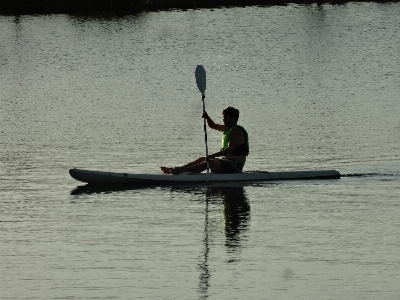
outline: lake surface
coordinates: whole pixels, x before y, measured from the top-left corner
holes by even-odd
[[[400,51],[400,4],[352,3],[346,5],[254,7],[151,12],[121,17],[51,15],[10,17],[0,16],[0,231],[0,299],[399,299],[400,196]],[[194,69],[200,63],[207,71],[206,109],[213,119],[220,122],[222,110],[232,105],[241,111],[239,122],[250,134],[250,154],[244,170],[292,170],[335,169],[346,176],[338,180],[259,183],[230,187],[209,186],[140,188],[127,190],[75,191],[82,184],[70,178],[67,170],[74,167],[136,173],[158,173],[160,165],[175,166],[205,154],[201,96],[195,84]],[[207,137],[210,154],[220,148],[220,133],[210,130]]]

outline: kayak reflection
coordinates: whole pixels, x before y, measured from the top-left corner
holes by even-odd
[[[112,185],[92,184],[87,184],[82,186],[78,186],[71,191],[70,193],[71,195],[100,194],[102,193],[107,194],[115,192],[119,192],[123,191],[134,190],[153,189],[155,188],[150,186],[146,187],[137,186],[125,185]]]

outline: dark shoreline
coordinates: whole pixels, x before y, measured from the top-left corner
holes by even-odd
[[[88,14],[105,13],[128,14],[132,14],[144,11],[152,11],[174,9],[185,9],[208,8],[242,6],[253,6],[258,5],[262,6],[279,5],[286,5],[291,3],[302,4],[344,4],[352,1],[335,0],[331,1],[299,0],[301,1],[291,0],[14,0],[0,1],[0,15],[20,15],[43,14]],[[366,0],[353,2],[360,2],[390,3],[400,1],[373,1]]]

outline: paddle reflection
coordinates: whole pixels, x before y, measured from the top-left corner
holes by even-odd
[[[210,281],[211,275],[209,265],[210,243],[210,236],[214,237],[213,226],[215,223],[214,215],[220,215],[221,209],[223,210],[225,244],[230,254],[235,254],[235,259],[229,258],[228,263],[238,259],[238,255],[236,255],[241,247],[241,243],[242,233],[249,227],[250,213],[250,205],[245,190],[245,184],[233,184],[231,183],[226,185],[218,184],[205,186],[189,187],[172,187],[170,191],[177,192],[189,193],[197,196],[204,195],[205,201],[204,214],[205,218],[204,225],[204,235],[203,242],[204,246],[200,256],[201,261],[198,265],[200,271],[198,292],[201,299],[207,299],[209,295],[208,290],[210,287]],[[217,224],[221,222],[220,218]]]
[[[210,204],[219,204],[221,200],[223,205],[226,243],[225,244],[229,250],[236,250],[240,248],[240,233],[248,227],[248,222],[250,219],[250,206],[243,186],[231,186],[229,187],[208,187],[205,192],[206,203],[205,210],[205,226],[203,243],[204,241],[204,249],[202,255],[202,260],[199,265],[200,271],[198,291],[201,299],[205,299],[208,298],[208,290],[210,286],[210,280],[211,276],[208,259],[210,250],[209,239],[209,227],[210,223],[209,219],[210,209]]]

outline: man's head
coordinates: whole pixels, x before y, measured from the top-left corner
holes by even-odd
[[[223,110],[224,122],[225,125],[229,127],[236,124],[239,118],[239,110],[232,107],[227,107],[227,108]]]

